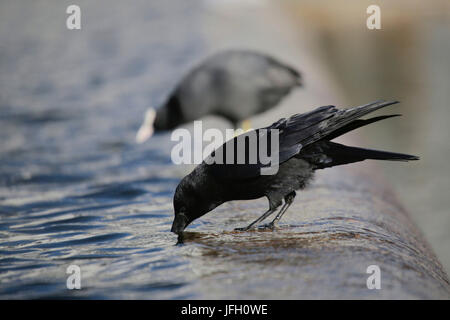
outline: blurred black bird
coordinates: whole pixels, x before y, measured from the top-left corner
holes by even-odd
[[[276,211],[284,198],[284,204],[271,223],[264,226],[272,228],[285,212],[293,201],[296,194],[296,190],[305,188],[313,176],[315,170],[362,161],[368,159],[401,161],[418,160],[418,156],[352,147],[330,142],[334,138],[353,130],[371,123],[400,115],[385,115],[363,120],[358,118],[379,109],[398,102],[377,101],[365,105],[347,109],[338,109],[334,106],[324,106],[307,113],[293,115],[287,119],[283,118],[266,128],[257,129],[256,133],[262,129],[278,129],[279,135],[278,161],[279,167],[275,175],[261,175],[262,163],[259,158],[256,164],[206,164],[207,159],[199,165],[188,175],[182,179],[176,189],[173,202],[175,215],[171,231],[179,234],[193,221],[227,201],[256,199],[264,196],[268,198],[269,204],[269,209],[257,219],[246,227],[236,230],[246,230],[250,229]],[[227,142],[212,153],[210,157],[221,150],[226,149],[226,145],[231,143],[236,146],[236,140],[252,133],[250,131]],[[246,160],[249,155],[247,150],[250,144],[245,144]]]
[[[242,50],[226,50],[218,53],[208,58],[192,70],[182,79],[163,105],[156,110],[149,108],[146,113],[144,120],[136,136],[137,142],[141,143],[147,140],[156,131],[173,129],[181,124],[193,121],[207,115],[216,115],[224,117],[233,123],[234,127],[251,116],[265,111],[273,107],[295,87],[301,85],[301,74],[291,67],[269,56],[257,52]]]

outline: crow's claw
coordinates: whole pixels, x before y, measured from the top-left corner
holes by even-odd
[[[273,222],[268,223],[263,225],[258,226],[258,229],[261,230],[274,230],[275,228],[275,226]]]

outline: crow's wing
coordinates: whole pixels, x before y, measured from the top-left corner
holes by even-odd
[[[307,113],[295,115],[287,119],[283,118],[274,123],[270,126],[247,132],[226,142],[222,146],[217,149],[205,160],[211,172],[216,178],[228,180],[242,180],[261,176],[261,169],[270,166],[261,160],[260,153],[260,142],[265,139],[266,142],[270,142],[272,137],[272,130],[278,130],[279,144],[277,161],[271,165],[278,165],[288,160],[292,157],[300,152],[302,145],[298,143],[298,132],[323,121],[333,115],[338,110],[333,106],[324,106]],[[244,164],[239,164],[237,160],[237,155],[239,151],[245,153],[245,160]],[[256,162],[250,163],[250,152],[256,153]],[[244,148],[237,147],[240,140],[243,143]],[[256,145],[256,149],[250,149],[251,145]],[[270,155],[270,143],[268,143],[268,151]],[[255,144],[255,137],[257,138]]]
[[[325,139],[339,129],[344,127],[364,115],[397,102],[376,101],[372,103],[350,109],[340,110],[333,106],[324,106],[307,113],[293,115],[287,119],[283,118],[268,127],[247,132],[228,141],[212,153],[205,161],[216,178],[230,180],[241,180],[259,177],[262,169],[274,165],[278,165],[283,163],[299,153],[301,149],[320,140]],[[268,146],[272,136],[271,130],[278,130],[279,144],[277,162],[269,164],[264,162],[260,152],[264,155],[268,153],[259,145],[265,140]],[[242,165],[237,160],[237,154],[246,155]],[[253,163],[250,161],[256,152]],[[268,154],[272,154],[269,147]]]

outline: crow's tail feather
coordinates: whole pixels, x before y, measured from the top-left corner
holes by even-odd
[[[320,141],[304,149],[299,153],[298,157],[304,159],[319,169],[357,162],[371,159],[372,160],[406,161],[419,160],[419,157],[412,155],[375,150],[347,146],[327,141]]]
[[[304,129],[297,134],[302,138],[297,141],[304,146],[306,146],[320,140],[329,140],[327,136],[333,136],[333,133],[348,125],[361,117],[367,114],[388,106],[398,103],[398,101],[389,101],[380,100],[364,105],[352,108],[340,110],[333,107],[323,107],[316,110],[319,114],[327,114],[321,120],[306,128],[302,128],[301,123],[300,125],[294,124],[290,130],[294,132],[293,136],[296,136],[295,131],[299,129]],[[289,118],[295,121],[295,117]]]
[[[387,115],[379,116],[367,119],[361,119],[355,120],[344,126],[334,131],[326,137],[326,140],[332,140],[344,134],[359,128],[375,122],[394,117],[401,116],[400,114],[394,114],[392,115]]]

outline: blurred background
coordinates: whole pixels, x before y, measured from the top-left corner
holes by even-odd
[[[293,19],[307,25],[311,47],[322,63],[328,67],[336,84],[345,96],[346,104],[353,105],[379,98],[399,100],[401,104],[392,111],[404,115],[401,120],[386,121],[377,126],[371,126],[355,135],[364,134],[364,145],[374,148],[381,147],[391,150],[400,150],[421,156],[421,160],[412,168],[408,166],[393,166],[388,163],[377,163],[397,194],[437,253],[446,270],[450,273],[450,221],[449,206],[450,174],[446,168],[447,158],[450,154],[450,127],[446,124],[450,117],[450,3],[446,1],[351,1],[343,5],[332,4],[328,1],[286,1]],[[361,15],[370,4],[378,4],[381,10],[382,30],[370,30],[364,27],[366,15]]]
[[[448,273],[450,269],[450,196],[450,172],[446,167],[450,153],[450,107],[450,3],[445,0],[421,1],[417,0],[375,1],[288,0],[278,1],[259,0],[137,1],[0,1],[0,297],[64,297],[65,267],[69,261],[83,264],[84,276],[91,280],[88,291],[78,293],[81,297],[118,298],[148,297],[153,298],[196,298],[187,284],[198,275],[190,272],[193,262],[185,257],[196,257],[198,249],[173,248],[174,235],[169,234],[172,212],[171,196],[178,182],[190,169],[171,165],[169,135],[158,135],[145,145],[135,145],[134,138],[146,108],[161,104],[179,79],[194,65],[210,54],[226,48],[246,48],[266,52],[297,67],[304,76],[305,88],[292,94],[270,113],[255,117],[253,126],[267,125],[279,117],[329,104],[345,107],[360,105],[378,99],[394,99],[402,102],[388,111],[404,115],[351,134],[362,146],[419,155],[422,159],[413,165],[377,163],[379,175],[387,181],[435,251]],[[82,30],[66,29],[66,7],[72,4],[80,5],[82,14]],[[372,3],[381,7],[381,30],[368,30],[366,9]],[[192,228],[209,227],[208,219],[195,223]],[[204,268],[199,273],[212,274],[218,270]],[[262,295],[265,289],[261,286],[254,289]],[[120,291],[108,290],[112,286]]]

